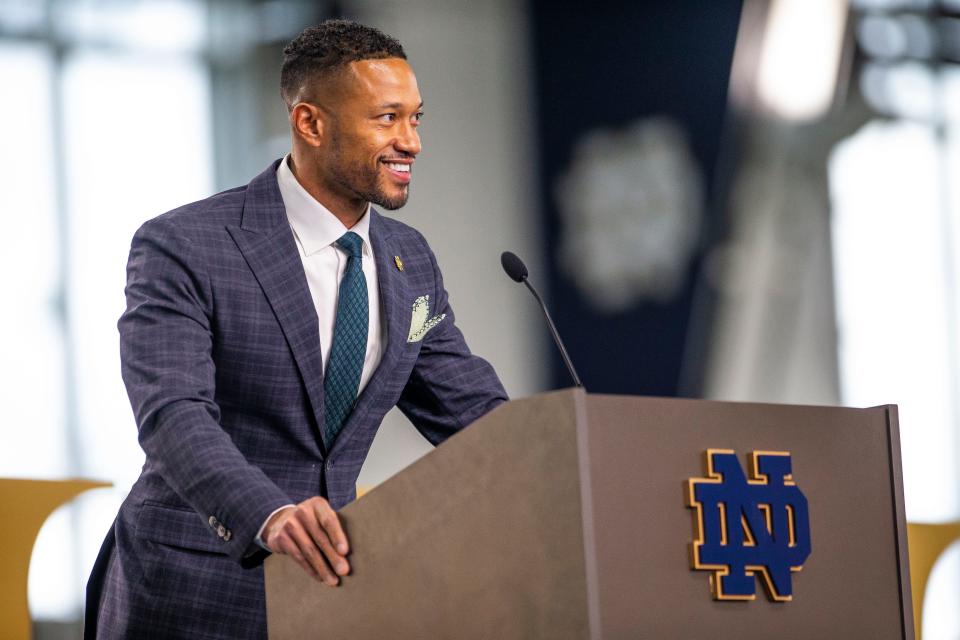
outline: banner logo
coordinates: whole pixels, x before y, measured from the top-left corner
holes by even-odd
[[[792,600],[792,573],[800,571],[811,550],[807,500],[793,480],[791,456],[788,452],[755,451],[749,454],[749,479],[745,476],[734,450],[708,449],[706,453],[706,477],[688,479],[687,484],[687,506],[695,510],[695,538],[691,546],[691,569],[710,572],[711,590],[716,600],[754,600],[756,596],[756,577],[761,578],[770,599],[779,602]]]

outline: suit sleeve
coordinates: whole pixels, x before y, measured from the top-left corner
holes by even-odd
[[[259,469],[244,458],[220,423],[220,411],[214,400],[215,366],[212,355],[211,319],[214,307],[213,292],[199,249],[163,218],[145,224],[133,238],[127,271],[126,310],[119,320],[122,373],[138,427],[140,443],[149,461],[168,485],[214,529],[222,525],[230,534],[223,549],[240,562],[252,555],[262,560],[253,539],[269,513],[292,500]]]
[[[426,247],[435,275],[435,291],[431,298],[436,303],[430,305],[430,316],[447,315],[444,319],[426,334],[410,378],[397,405],[420,432],[434,445],[438,444],[507,400],[507,395],[492,366],[485,360],[471,353],[461,332],[455,323],[454,315],[435,256],[430,249]]]

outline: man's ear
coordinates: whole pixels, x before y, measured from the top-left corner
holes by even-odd
[[[323,110],[316,105],[306,102],[299,102],[292,107],[289,117],[293,134],[309,146],[318,147],[322,145],[324,133],[326,115]]]

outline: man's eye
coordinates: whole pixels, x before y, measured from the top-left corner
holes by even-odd
[[[422,112],[417,112],[414,116],[414,122],[419,123],[420,123],[423,117],[424,113]]]
[[[391,122],[395,121],[396,117],[396,113],[389,113],[378,116],[378,119],[384,122]]]

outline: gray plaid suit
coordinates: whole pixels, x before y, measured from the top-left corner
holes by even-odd
[[[412,228],[371,211],[370,237],[376,258],[383,313],[388,337],[382,360],[332,448],[324,452],[320,434],[324,419],[323,378],[317,316],[277,185],[276,162],[247,185],[180,208],[145,223],[133,238],[128,266],[127,307],[119,322],[123,374],[147,460],[105,541],[87,588],[87,636],[106,638],[265,638],[262,560],[266,554],[253,543],[259,527],[275,508],[321,494],[338,510],[355,498],[356,478],[384,414],[396,404],[434,445],[506,400],[506,395],[490,364],[471,354],[454,322],[436,261],[424,238]],[[448,316],[419,342],[407,343],[413,302],[420,295],[429,295],[431,316],[445,312]],[[396,268],[393,256],[400,256],[405,270]]]

